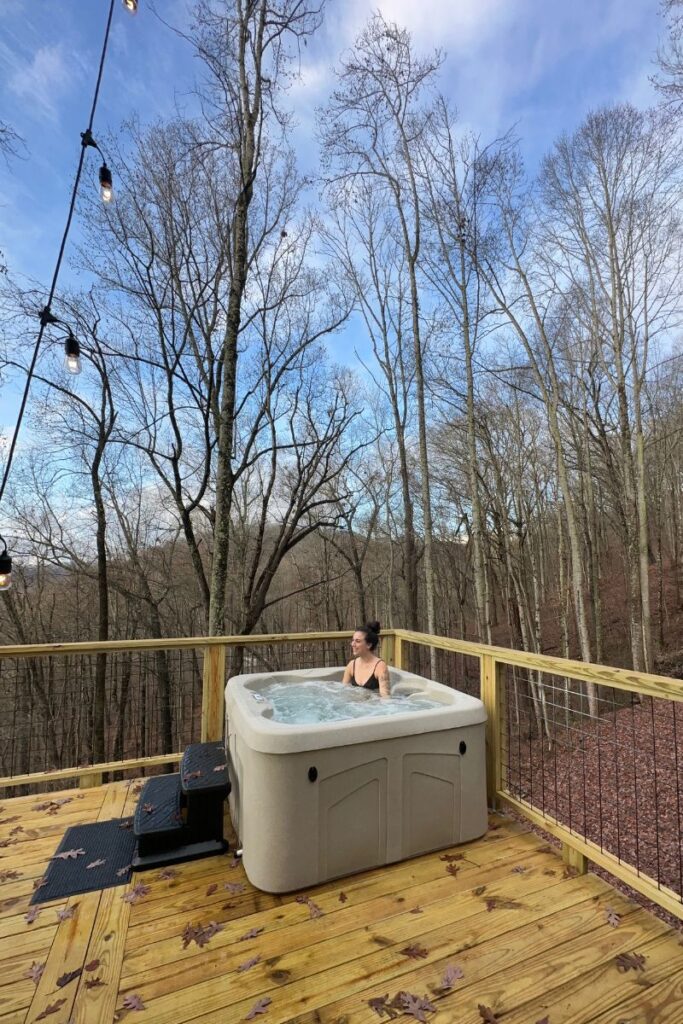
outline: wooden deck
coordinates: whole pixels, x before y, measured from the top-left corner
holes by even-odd
[[[436,1010],[423,1013],[438,1024],[474,1024],[499,1020],[505,1024],[681,1024],[683,1020],[683,948],[679,934],[592,875],[571,878],[556,852],[511,820],[494,816],[487,837],[450,851],[462,859],[448,861],[439,853],[321,886],[303,894],[310,902],[260,893],[248,884],[241,865],[231,866],[231,855],[177,866],[175,877],[163,878],[158,870],[134,875],[132,884],[43,905],[34,923],[25,920],[32,889],[67,826],[130,814],[138,797],[129,782],[93,789],[5,800],[0,815],[0,1023],[101,1024],[127,1019],[133,1024],[226,1024],[244,1020],[256,1005],[264,1012],[252,1018],[267,1024],[354,1024],[379,1020],[368,1000],[404,992],[427,998]],[[182,944],[186,925],[207,926],[213,921],[221,926],[203,946]],[[620,969],[617,956],[636,953],[644,958],[644,969]],[[36,804],[60,796],[72,798],[52,815],[35,809]],[[121,898],[142,880],[150,890],[132,905]],[[455,968],[451,989],[441,987],[448,966]],[[138,996],[144,1009],[127,1008],[131,996]],[[34,981],[26,973],[43,964],[43,974]],[[621,918],[615,927],[608,922],[608,907]],[[76,912],[62,921],[57,912],[69,906]]]

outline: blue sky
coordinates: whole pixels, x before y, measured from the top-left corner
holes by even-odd
[[[330,0],[323,28],[304,51],[301,78],[290,92],[298,122],[294,141],[303,165],[315,166],[314,110],[325,99],[333,82],[331,69],[340,51],[349,46],[373,8],[410,29],[418,49],[441,47],[447,54],[440,85],[458,107],[463,124],[488,138],[515,126],[531,170],[559,132],[576,128],[588,111],[604,103],[628,100],[642,107],[655,99],[649,80],[661,26],[657,0],[578,0],[561,4],[554,0],[392,0],[372,6],[362,0]],[[0,120],[8,121],[26,141],[25,158],[0,165],[0,245],[12,273],[49,283],[65,220],[70,188],[79,153],[80,132],[86,127],[109,0],[0,0]],[[94,131],[96,138],[119,132],[122,121],[136,114],[143,120],[172,113],[177,103],[187,111],[193,109],[192,85],[199,68],[187,44],[152,14],[151,0],[140,0],[140,12],[133,18],[117,0],[109,52]],[[167,23],[186,26],[189,0],[155,0]],[[12,427],[15,385],[7,383],[0,409],[0,430]],[[97,189],[98,155],[90,151],[82,187]],[[333,349],[340,357],[352,350],[349,337],[336,339]],[[67,256],[61,283],[75,283]],[[71,239],[78,239],[77,222]]]

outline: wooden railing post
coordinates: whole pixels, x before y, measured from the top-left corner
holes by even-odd
[[[383,634],[381,651],[382,657],[389,668],[402,669],[402,638],[394,631]]]
[[[203,677],[202,714],[201,723],[201,742],[210,742],[222,739],[224,726],[224,699],[225,677],[226,651],[225,645],[213,645],[204,647]]]
[[[501,738],[501,710],[503,703],[502,665],[492,655],[484,654],[480,660],[480,686],[481,698],[487,710],[486,741],[487,797],[489,806],[493,808],[497,807],[497,793],[502,787]]]

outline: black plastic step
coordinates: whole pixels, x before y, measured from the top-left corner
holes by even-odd
[[[134,818],[134,832],[136,836],[160,836],[178,831],[184,828],[184,821],[181,808],[182,796],[180,781],[180,775],[175,774],[156,776],[147,780],[141,793],[136,808]]]
[[[225,798],[230,791],[227,763],[227,753],[222,743],[212,742],[192,744],[185,749],[180,769],[181,786],[184,794],[190,795],[194,793],[213,794]]]

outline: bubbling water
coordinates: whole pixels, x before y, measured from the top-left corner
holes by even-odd
[[[383,699],[377,692],[329,681],[307,680],[299,682],[276,681],[262,685],[254,692],[269,701],[273,709],[272,721],[290,724],[307,724],[373,717],[381,717],[443,707],[443,702],[422,696],[410,695],[398,695]]]

